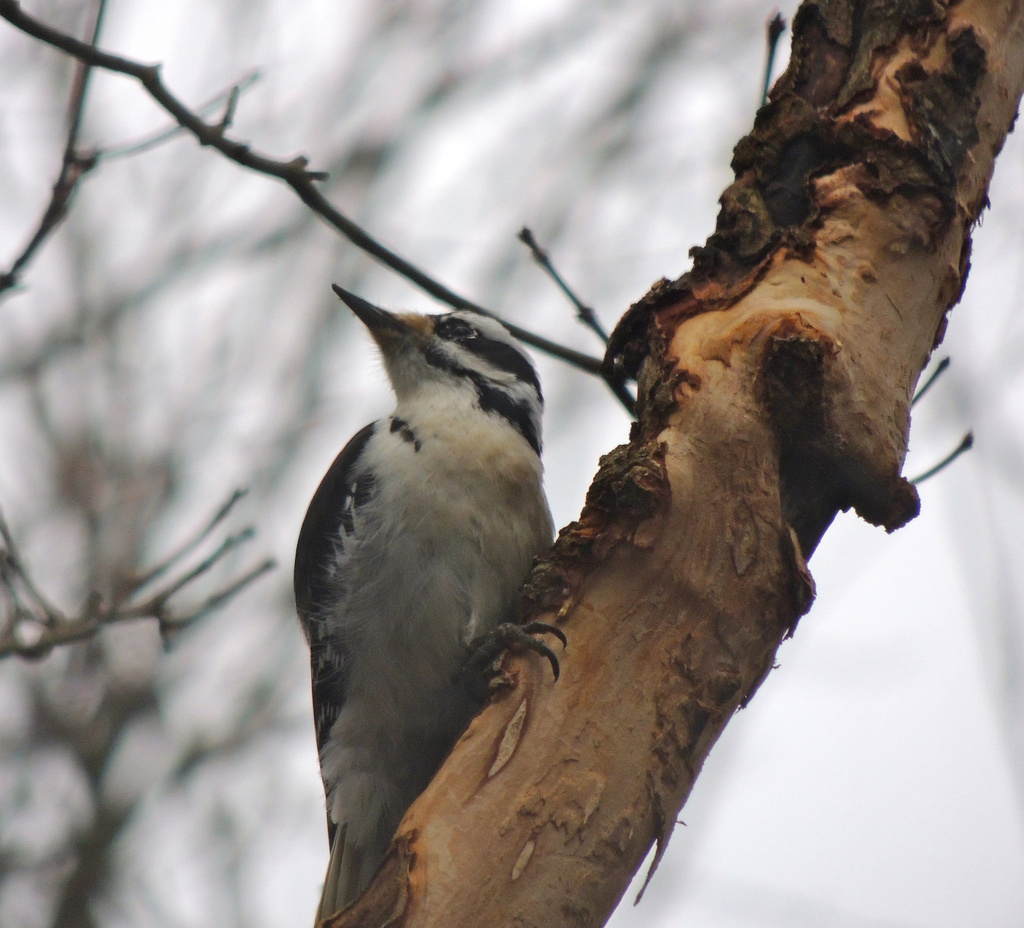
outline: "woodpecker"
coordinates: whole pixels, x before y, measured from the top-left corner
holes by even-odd
[[[423,789],[481,704],[459,676],[474,645],[516,618],[519,591],[537,554],[551,543],[554,527],[542,487],[541,444],[542,395],[536,371],[521,346],[498,321],[463,310],[441,315],[391,314],[336,286],[335,290],[367,328],[379,348],[398,404],[392,414],[361,429],[340,452],[312,499],[298,538],[294,574],[297,610],[310,650],[315,731],[327,804],[330,861],[316,922],[352,903],[373,876],[406,809]]]

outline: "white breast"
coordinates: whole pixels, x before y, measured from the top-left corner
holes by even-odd
[[[321,757],[332,820],[347,823],[352,839],[386,830],[389,838],[398,822],[380,822],[381,806],[403,810],[422,789],[476,707],[453,681],[466,657],[466,643],[514,616],[518,593],[534,557],[550,543],[553,527],[541,485],[541,464],[526,441],[504,422],[478,411],[438,409],[435,400],[421,408],[396,409],[415,434],[417,445],[381,424],[363,452],[376,477],[374,498],[360,514],[356,544],[347,548],[336,577],[351,592],[332,617],[342,631],[350,657],[345,702]]]

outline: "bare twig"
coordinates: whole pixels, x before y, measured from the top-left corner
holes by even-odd
[[[230,552],[254,538],[256,533],[254,528],[248,527],[243,530],[224,539],[214,551],[197,565],[178,578],[168,583],[165,587],[141,604],[119,610],[126,618],[140,618],[152,615],[161,616],[165,614],[168,601],[178,592],[211,569]]]
[[[64,154],[64,162],[66,163],[74,158],[79,133],[84,112],[84,107],[89,80],[91,73],[91,67],[88,62],[80,62],[80,66],[77,70],[72,89],[71,101],[69,107],[69,129]],[[94,48],[98,41],[106,9],[106,0],[98,0],[89,45]]]
[[[958,446],[949,454],[938,463],[911,481],[913,484],[918,484],[936,475],[956,460],[961,455],[972,447],[974,439],[973,432],[968,431],[963,438]]]
[[[949,356],[940,360],[936,368],[921,387],[917,391],[913,397],[911,403],[911,407],[917,404],[923,397],[936,381],[948,368],[951,362]]]
[[[237,490],[218,511],[211,521],[179,550],[135,581],[125,601],[105,607],[98,593],[90,593],[78,615],[68,616],[49,603],[32,580],[6,522],[0,513],[0,539],[4,543],[0,555],[0,591],[11,602],[0,635],[0,658],[15,654],[31,658],[45,656],[55,646],[88,639],[103,626],[140,619],[156,619],[163,637],[183,628],[221,607],[246,587],[275,566],[273,559],[266,559],[188,612],[176,614],[169,609],[170,600],[184,588],[208,572],[230,552],[255,536],[252,527],[229,536],[208,556],[141,602],[132,602],[138,590],[168,572],[209,536],[245,492]]]
[[[240,89],[236,86],[231,89],[225,108],[225,109],[218,126],[222,133],[232,126],[240,94]]]
[[[129,157],[149,151],[186,132],[186,128],[176,123],[169,127],[138,139],[104,149],[97,149],[94,154],[98,162],[102,162]],[[227,89],[219,92],[195,110],[201,118],[205,118],[225,106],[225,115],[234,113],[234,109],[240,96],[260,79],[261,75],[258,70],[253,70]]]
[[[517,237],[529,248],[534,259],[546,272],[567,297],[576,309],[579,321],[589,328],[607,345],[609,336],[601,325],[593,308],[583,303],[554,267],[547,252],[541,247],[530,229],[524,226]],[[635,399],[622,381],[602,375],[611,390],[630,415],[635,415]]]
[[[786,27],[786,22],[781,13],[777,12],[766,24],[766,38],[767,52],[761,103],[761,107],[767,103],[773,69],[779,40]]]
[[[225,503],[218,510],[204,529],[186,543],[176,552],[144,574],[132,580],[129,585],[133,594],[167,572],[174,566],[199,546],[227,516],[236,504],[249,492],[244,489],[236,489]]]
[[[451,290],[374,239],[335,208],[314,185],[316,181],[325,180],[328,175],[308,169],[308,161],[303,155],[286,162],[273,159],[253,151],[248,145],[228,138],[221,122],[210,124],[188,108],[168,90],[160,77],[160,65],[149,65],[104,52],[55,29],[24,13],[17,0],[0,0],[0,16],[25,33],[93,66],[132,77],[139,81],[154,100],[203,145],[212,147],[236,163],[256,172],[281,180],[291,188],[303,203],[356,246],[440,301],[454,308],[468,310],[494,317],[494,313]],[[600,359],[566,347],[502,320],[508,329],[524,343],[560,359],[581,370],[604,378]]]
[[[78,140],[92,65],[81,58],[73,82],[68,109],[68,129],[59,174],[52,188],[51,197],[28,243],[12,263],[9,270],[0,274],[0,295],[17,286],[21,274],[45,241],[63,221],[78,183],[96,164],[95,153],[78,151]],[[98,40],[106,7],[106,0],[98,0],[89,47],[94,47]]]
[[[523,227],[519,233],[518,238],[529,248],[534,259],[545,271],[575,307],[579,321],[589,328],[607,345],[608,339],[608,334],[601,325],[593,308],[583,303],[568,285],[554,267],[547,252],[540,246],[532,232],[529,228]]]
[[[44,625],[51,626],[62,618],[60,611],[50,603],[36,586],[28,572],[14,542],[13,536],[1,510],[0,512],[0,539],[3,543],[3,549],[0,553],[0,580],[14,604],[16,613],[30,614],[39,618]],[[27,596],[32,602],[32,606],[25,605],[18,593],[18,585],[22,588]]]
[[[222,606],[244,588],[261,576],[277,566],[275,560],[268,558],[245,574],[231,585],[218,593],[212,595],[191,613],[177,618],[172,624],[179,625],[187,625],[199,620]]]
[[[911,481],[917,484],[934,476],[947,467],[961,455],[973,446],[973,432],[969,431],[954,450],[938,463]],[[923,384],[916,392],[911,401],[911,408],[920,401],[939,378],[949,367],[951,362],[949,356],[940,360],[934,370]]]

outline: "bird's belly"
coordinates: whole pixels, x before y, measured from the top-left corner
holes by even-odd
[[[347,593],[332,618],[348,656],[344,703],[320,757],[325,781],[334,787],[327,803],[333,819],[357,830],[374,828],[370,816],[393,810],[380,828],[387,831],[427,783],[477,707],[457,677],[467,655],[466,644],[514,616],[519,590],[534,556],[550,539],[550,522],[535,463],[526,458],[477,456],[475,468],[466,469],[466,455],[452,457],[443,450],[452,443],[436,441],[422,429],[422,451],[407,443],[396,448],[383,441],[370,443],[377,478],[375,495],[364,524],[379,526],[374,533],[363,535],[338,566],[338,577]]]
[[[412,512],[386,536],[362,543],[345,570],[349,595],[336,616],[348,656],[344,703],[325,747],[325,767],[339,771],[360,769],[401,784],[414,781],[413,796],[421,789],[476,709],[457,678],[471,639],[488,632],[506,616],[529,565],[531,554],[512,553],[518,564],[510,569],[498,537],[463,513],[459,500],[451,499],[449,505],[432,513]]]
[[[393,830],[403,811],[424,788],[477,707],[457,678],[466,656],[465,633],[472,607],[463,577],[475,565],[469,543],[463,538],[441,552],[409,535],[392,545],[385,559],[366,550],[367,563],[375,576],[357,593],[360,622],[346,626],[346,645],[349,655],[345,700],[324,747],[321,762],[325,781],[334,787],[327,801],[333,821],[347,823],[355,841]]]

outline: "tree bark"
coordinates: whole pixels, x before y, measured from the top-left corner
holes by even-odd
[[[362,899],[329,923],[341,926],[595,926],[606,921],[653,842],[662,850],[708,752],[735,710],[747,703],[772,667],[777,647],[812,603],[813,584],[805,562],[838,511],[850,508],[891,532],[918,513],[917,492],[900,474],[906,450],[911,392],[965,284],[972,226],[984,205],[995,155],[1013,121],[1024,78],[1024,3],[977,0],[954,4],[933,0],[811,0],[795,15],[793,61],[734,155],[735,183],[725,192],[716,232],[694,255],[693,270],[676,281],[660,281],[625,315],[613,337],[607,362],[618,374],[638,377],[638,419],[629,443],[604,457],[579,521],[565,528],[527,587],[527,618],[560,624],[568,639],[558,683],[538,655],[508,655],[501,685],[405,818],[381,871]]]

